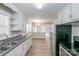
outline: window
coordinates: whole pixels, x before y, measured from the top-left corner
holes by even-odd
[[[8,25],[9,24],[8,20],[8,16],[3,14],[0,14],[0,25]]]
[[[8,36],[9,32],[8,34],[9,30],[9,25],[10,27],[9,22],[9,16],[8,16],[4,14],[0,13],[0,34],[7,34]]]

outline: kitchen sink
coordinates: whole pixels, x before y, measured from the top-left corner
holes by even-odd
[[[17,44],[18,43],[12,42],[10,42],[9,45],[1,45],[0,48],[0,53],[1,53],[7,50]]]
[[[11,46],[16,45],[18,43],[14,42],[11,42]]]
[[[19,38],[20,39],[16,38],[12,38],[14,39],[12,40],[9,39],[4,41],[5,40],[0,41],[0,53],[2,54],[6,52],[14,47],[21,41],[23,41]]]
[[[7,50],[17,44],[18,43],[13,42],[9,42],[9,44],[6,44],[2,43],[2,45],[0,47],[0,53],[1,53]]]
[[[0,53],[1,53],[9,49],[11,47],[0,47]]]

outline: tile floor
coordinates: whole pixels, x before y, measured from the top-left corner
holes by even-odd
[[[32,46],[29,50],[26,56],[51,56],[51,52],[50,54],[51,50],[50,52],[50,47],[47,43],[46,39],[42,38],[38,39],[39,38],[33,38],[33,42]]]

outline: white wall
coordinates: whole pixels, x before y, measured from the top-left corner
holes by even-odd
[[[32,35],[33,33],[32,37],[35,38],[45,38],[45,36],[46,38],[45,33],[39,32],[33,32]]]
[[[33,36],[34,38],[47,38],[48,39],[49,37],[48,37],[49,36],[48,33],[47,33],[47,35],[46,34],[45,32],[50,32],[50,28],[48,24],[47,25],[43,25],[43,26],[36,26],[32,24],[32,27],[31,28],[29,28],[29,32],[32,29]],[[39,18],[39,19],[36,18],[28,18],[28,17],[26,17],[27,20],[26,20],[27,23],[26,23],[26,27],[27,27],[27,24],[29,24],[29,22],[32,22],[33,20],[42,20],[42,22],[50,22],[53,23],[53,25],[57,24],[58,21],[57,18],[54,18],[54,19],[53,18],[50,19],[50,18],[44,18],[44,19]],[[28,32],[28,28],[26,28],[27,33]],[[37,30],[35,30],[35,26],[37,28]],[[38,29],[37,27],[39,27]],[[46,28],[44,29],[44,28]],[[30,25],[29,25],[30,26]],[[47,37],[46,37],[47,36]]]

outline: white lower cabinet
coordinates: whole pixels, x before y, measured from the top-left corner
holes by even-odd
[[[18,46],[8,53],[7,52],[6,56],[24,56],[24,52],[22,44]]]
[[[5,56],[16,56],[16,52],[15,54],[16,50],[17,49],[13,49],[13,50],[6,54]]]
[[[16,47],[11,51],[4,56],[25,56],[30,47],[31,47],[32,43],[32,38],[30,38],[28,39],[18,46]]]
[[[61,45],[60,48],[59,55],[62,56],[73,56],[68,52],[67,52]]]
[[[27,43],[27,48],[28,46],[27,50],[29,50],[30,46],[31,48],[32,42],[32,38],[29,38],[28,42]]]
[[[23,43],[23,48],[25,52],[24,51],[25,56],[31,46],[32,44],[32,38],[30,38]]]
[[[27,46],[27,40],[23,43],[22,47],[23,45],[24,55],[27,53],[27,48],[28,44]]]
[[[17,53],[14,55],[19,56],[24,56],[24,52],[25,52],[23,49],[23,48],[22,44],[18,46],[14,49],[16,49],[15,53]]]

